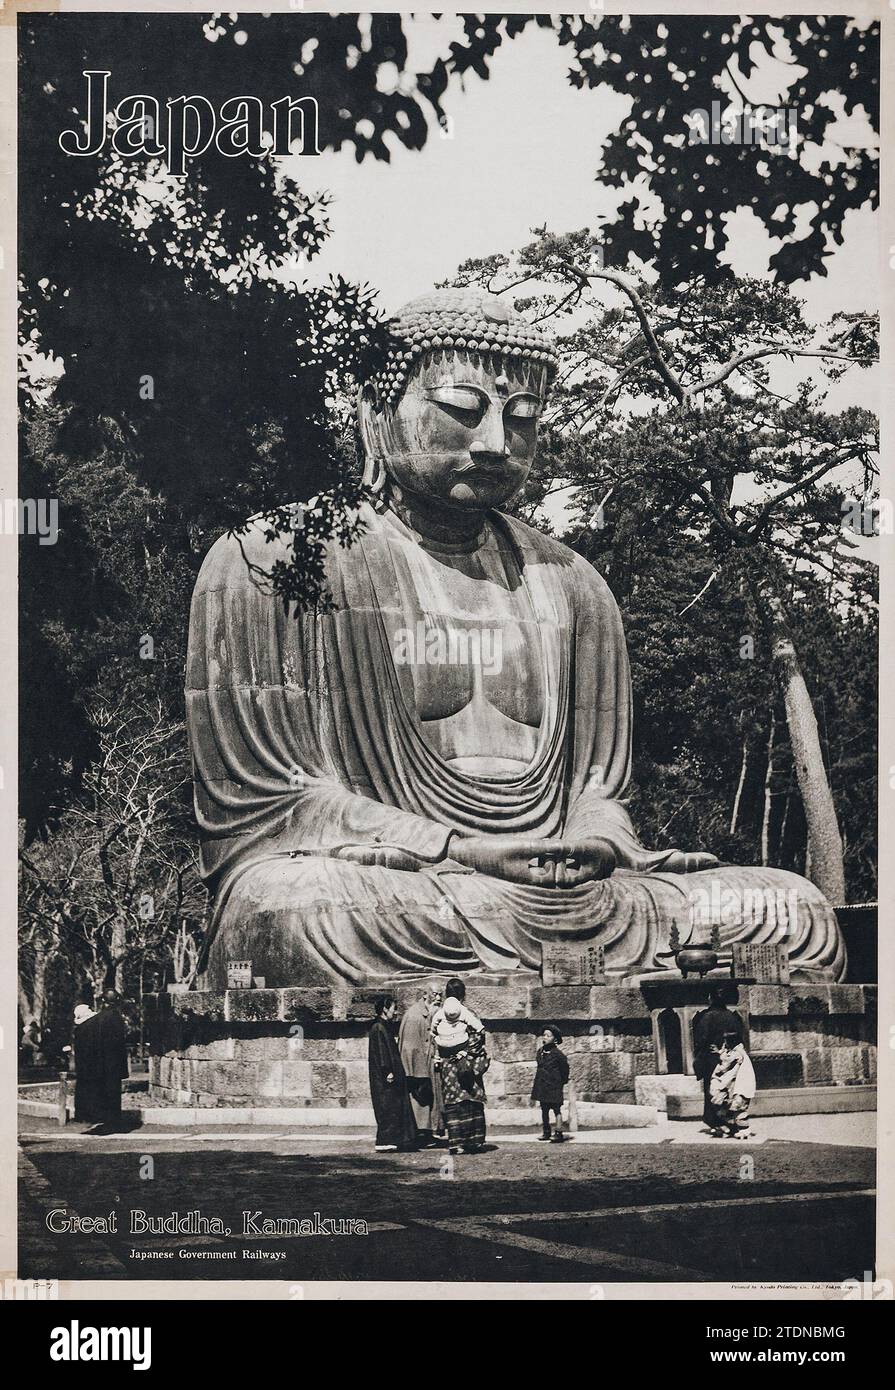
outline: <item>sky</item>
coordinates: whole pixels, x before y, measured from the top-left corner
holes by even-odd
[[[451,86],[444,103],[452,128],[442,133],[435,121],[423,151],[409,151],[392,139],[389,165],[368,158],[358,165],[353,149],[324,152],[310,167],[306,157],[291,161],[297,181],[330,191],[332,235],[310,266],[294,267],[295,279],[319,283],[332,272],[379,287],[383,307],[389,312],[450,276],[464,259],[515,249],[531,239],[531,228],[544,225],[559,233],[595,224],[599,216],[614,211],[620,194],[598,182],[601,144],[628,114],[629,99],[607,88],[575,89],[566,80],[570,60],[551,32],[531,28],[493,55],[488,82],[470,74],[463,88]],[[837,309],[867,309],[877,305],[879,264],[876,216],[868,211],[848,214],[844,243],[827,262],[828,275],[792,287],[805,299],[809,317],[821,321]],[[748,210],[739,212],[731,226],[731,263],[739,274],[763,274],[778,243]],[[409,23],[410,66],[424,71],[446,46],[445,24],[422,19]],[[767,73],[765,92],[753,88],[755,101],[775,98],[773,73]]]
[[[601,143],[628,114],[629,100],[608,88],[576,89],[567,82],[569,60],[551,32],[531,28],[493,55],[488,82],[469,75],[463,88],[451,87],[443,103],[451,124],[443,134],[434,120],[423,151],[408,151],[394,139],[390,164],[368,158],[359,165],[352,149],[324,153],[310,165],[314,188],[331,193],[331,235],[311,264],[293,264],[284,275],[298,283],[320,284],[332,273],[379,288],[381,305],[388,313],[447,278],[468,258],[512,251],[531,240],[531,228],[544,225],[558,233],[596,225],[598,218],[614,211],[620,194],[599,182]],[[807,319],[820,323],[837,311],[873,310],[879,303],[880,250],[877,214],[867,210],[846,214],[843,243],[826,262],[828,274],[794,284],[791,290],[804,300]],[[728,222],[730,245],[725,255],[738,274],[763,276],[778,244],[749,209],[741,209]],[[425,72],[446,46],[445,28],[428,18],[405,24],[410,46],[408,68]],[[828,393],[830,410],[856,403],[878,411],[879,369],[851,372]],[[816,360],[775,361],[772,368],[773,387],[784,392],[819,368]],[[779,65],[772,64],[753,78],[748,94],[755,104],[780,98]],[[872,134],[861,118],[829,128],[842,143],[859,143]],[[292,160],[293,175],[306,191],[312,186],[307,158]],[[562,521],[567,498],[558,493],[549,508],[553,522]],[[605,286],[605,302],[621,297],[613,287]],[[871,553],[876,542],[861,542],[861,552]]]

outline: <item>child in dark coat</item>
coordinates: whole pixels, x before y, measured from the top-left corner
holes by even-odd
[[[549,1025],[544,1029],[537,1053],[537,1067],[530,1099],[540,1103],[543,1131],[539,1139],[545,1141],[562,1142],[564,1138],[562,1116],[563,1090],[570,1076],[568,1060],[560,1048],[562,1036],[556,1025]],[[551,1135],[550,1111],[556,1116],[554,1130]]]

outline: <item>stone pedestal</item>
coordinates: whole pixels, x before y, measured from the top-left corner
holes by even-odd
[[[202,1109],[233,1108],[262,1110],[275,1120],[277,1109],[306,1109],[309,1123],[368,1123],[370,1114],[366,1035],[373,1017],[372,1000],[381,989],[319,988],[224,990],[149,997],[150,1098],[155,1104]],[[534,974],[470,980],[465,1001],[486,1025],[492,1062],[486,1078],[489,1111],[512,1122],[533,1122],[529,1101],[539,1035],[547,1021],[560,1025],[572,1074],[568,1097],[578,1105],[643,1105],[663,1109],[665,1095],[692,1074],[692,1045],[688,1040],[692,1017],[707,1002],[707,983],[689,980],[603,986],[578,985],[543,987]],[[740,1006],[760,1087],[855,1086],[875,1080],[876,990],[872,985],[751,985],[740,990]],[[681,1056],[669,1056],[668,1036],[658,1021],[669,1008],[681,1019]],[[419,984],[391,985],[402,1013],[418,995]]]

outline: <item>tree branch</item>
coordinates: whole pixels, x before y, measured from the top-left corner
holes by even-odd
[[[615,271],[602,269],[585,272],[571,262],[563,261],[563,265],[578,281],[582,287],[588,286],[592,279],[603,279],[613,284],[626,295],[637,317],[650,356],[663,380],[680,404],[686,404],[687,391],[669,365],[661,349],[640,296],[630,283],[628,277]]]

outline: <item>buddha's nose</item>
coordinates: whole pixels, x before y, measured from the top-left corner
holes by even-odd
[[[491,463],[498,464],[504,462],[508,452],[502,412],[490,411],[483,420],[476,438],[470,445],[470,453],[476,463],[483,464]]]

